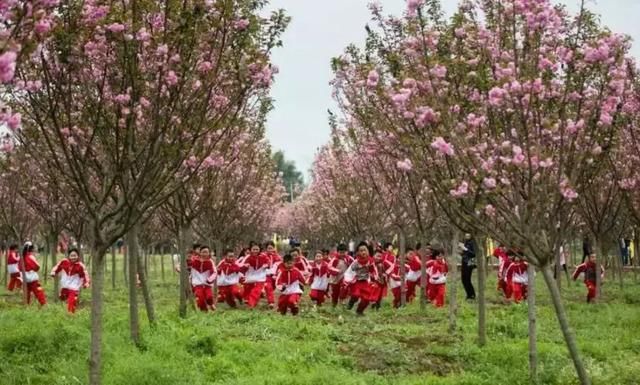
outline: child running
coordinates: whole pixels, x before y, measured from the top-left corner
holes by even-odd
[[[217,273],[214,262],[211,257],[211,253],[208,246],[201,246],[200,249],[199,256],[192,259],[191,270],[191,281],[198,308],[203,312],[207,312],[209,309],[214,311],[215,307],[213,295],[212,286],[216,279]]]
[[[347,253],[347,246],[344,244],[339,244],[337,248],[337,255],[329,262],[329,267],[331,278],[330,277],[331,298],[333,307],[336,307],[338,303],[344,301],[348,295],[348,291],[344,282],[344,275],[346,271],[353,262],[353,258]]]
[[[347,307],[350,311],[357,302],[358,304],[356,311],[357,315],[362,316],[372,299],[371,294],[371,282],[378,279],[378,273],[373,258],[371,258],[368,246],[366,242],[361,242],[358,246],[356,259],[347,270],[344,278],[346,283],[350,284],[350,299]]]
[[[584,273],[584,282],[587,289],[587,303],[593,302],[596,297],[596,276],[597,272],[596,259],[596,253],[590,253],[587,260],[583,263],[577,266],[575,271],[573,274],[573,279],[575,282],[581,273]],[[604,278],[604,268],[600,265],[600,270],[601,278]]]
[[[59,299],[67,301],[67,311],[70,313],[75,313],[81,287],[82,288],[88,288],[90,283],[89,275],[84,265],[80,260],[80,255],[79,250],[75,248],[71,248],[68,252],[68,256],[60,261],[51,271],[51,276],[55,278],[56,275],[61,274],[60,281],[60,289]]]
[[[7,287],[9,291],[20,290],[22,283],[22,277],[20,271],[20,256],[18,252],[18,245],[12,244],[9,248],[6,256],[7,272],[9,276],[9,282]]]
[[[244,260],[242,271],[244,274],[244,285],[243,298],[248,307],[252,309],[256,307],[260,299],[267,278],[267,274],[271,264],[269,257],[265,254],[261,253],[260,246],[254,242],[250,242],[250,254]],[[268,304],[272,309],[273,305]]]
[[[316,251],[315,259],[311,266],[311,278],[310,276],[311,285],[310,297],[319,308],[324,302],[329,283],[329,265],[325,260],[323,251]]]
[[[528,263],[524,259],[519,251],[510,250],[507,254],[513,258],[513,263],[510,264],[506,272],[506,276],[507,284],[510,284],[511,290],[515,303],[520,303],[522,299],[527,299],[528,273]]]
[[[218,294],[218,300],[221,302],[225,302],[232,308],[237,308],[236,300],[242,302],[242,296],[239,285],[241,273],[241,266],[237,263],[233,249],[226,249],[224,259],[219,263],[217,268],[218,274],[217,278]]]
[[[44,290],[41,286],[38,273],[40,266],[35,256],[35,250],[34,245],[30,242],[28,242],[24,245],[22,257],[24,261],[24,279],[27,284],[27,304],[30,304],[32,293],[36,298],[41,306],[46,305],[47,302]]]
[[[428,296],[431,303],[436,307],[443,307],[446,293],[446,283],[448,271],[448,265],[444,258],[444,250],[440,247],[434,247],[431,251],[432,255],[435,259],[429,268],[429,289]]]
[[[305,279],[300,271],[294,267],[293,259],[292,255],[288,254],[283,257],[283,262],[275,282],[281,293],[278,300],[278,310],[282,315],[286,315],[287,311],[290,310],[291,314],[295,316],[299,313],[299,308],[298,304],[302,293],[303,292],[302,287]]]

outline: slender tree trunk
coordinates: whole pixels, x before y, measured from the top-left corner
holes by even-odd
[[[550,292],[556,315],[568,349],[579,379],[582,385],[590,385],[591,383],[586,370],[581,359],[574,334],[569,324],[564,306],[562,302],[561,296],[554,279],[553,274],[549,266],[545,266],[542,271],[546,284]]]
[[[145,249],[144,254],[144,271],[147,276],[148,276],[149,272],[149,263],[150,251],[147,249]]]
[[[162,281],[164,284],[165,280],[165,271],[164,258],[165,256],[163,252],[160,257],[161,261],[161,273]]]
[[[528,322],[529,344],[529,372],[530,384],[537,384],[537,356],[536,315],[535,292],[536,294],[535,267],[531,264],[528,265],[528,276],[529,278],[527,298],[528,302]]]
[[[404,231],[401,231],[399,235],[399,245],[400,263],[401,285],[401,299],[400,306],[403,307],[405,306],[407,301],[406,278],[406,270],[405,266],[406,260],[406,251],[405,238]]]
[[[47,239],[47,253],[42,253],[43,267],[44,277],[43,277],[45,285],[47,283],[50,270],[48,263],[49,259],[49,255],[52,253],[51,249],[51,245],[49,241],[49,239]],[[54,282],[58,280],[54,278]]]
[[[637,228],[634,232],[634,237],[633,241],[634,245],[634,249],[632,263],[632,267],[634,274],[634,283],[638,284],[638,268],[640,267],[640,263],[639,259],[640,251],[639,246],[640,248],[640,234]],[[5,281],[6,279],[6,272],[5,274]]]
[[[91,306],[91,342],[89,362],[89,381],[90,385],[101,385],[102,345],[101,347],[102,339],[103,303],[104,273],[104,263],[96,263],[92,272],[92,278],[91,291],[92,295]],[[95,258],[99,260],[103,259],[106,252],[106,248],[98,245],[94,245],[93,252]]]
[[[19,266],[21,274],[22,280],[23,297],[23,301],[25,305],[28,304],[29,300],[28,285],[27,287],[26,274],[25,261],[23,256],[21,254],[19,261]]]
[[[561,259],[559,251],[557,251],[555,257],[554,276],[556,280],[559,292],[560,291],[562,290],[561,279],[561,268],[562,270],[561,263]]]
[[[149,323],[153,328],[155,325],[155,314],[152,297],[148,283],[147,274],[145,270],[142,265],[142,258],[138,257],[137,260],[137,265],[138,273],[141,285],[145,306],[146,311]]]
[[[216,254],[213,259],[214,259],[214,264],[217,270],[218,261],[219,262],[224,258],[223,253],[223,245],[221,241],[219,240],[215,240],[214,243],[216,250]],[[217,306],[218,296],[218,291],[217,278],[214,282],[213,289],[214,304]]]
[[[128,266],[129,246],[127,245],[124,246],[123,259],[123,268],[124,280],[125,286],[129,287],[128,286],[129,279],[128,278]]]
[[[451,242],[451,247],[450,252],[448,255],[448,262],[450,266],[449,273],[449,297],[449,333],[455,333],[457,328],[456,324],[457,312],[457,288],[458,284],[457,279],[457,261],[456,254],[458,246],[458,231],[455,229]]]
[[[420,309],[423,310],[425,309],[427,301],[427,294],[426,289],[427,283],[426,268],[427,256],[422,252],[420,256],[421,258],[421,267],[420,290]]]
[[[605,248],[603,246],[602,242],[596,237],[594,248],[594,250],[597,250],[596,261],[596,296],[592,301],[596,302],[600,300],[601,294],[601,282],[600,265],[606,261],[604,252]]]
[[[114,244],[111,248],[111,275],[112,289],[115,290],[116,288],[116,247]]]
[[[52,270],[56,266],[57,262],[57,246],[58,234],[53,234],[53,233],[49,235],[49,248],[51,256],[52,266]],[[56,303],[59,299],[58,290],[59,292],[59,281],[54,276],[53,283],[53,299]],[[49,274],[49,270],[47,268],[45,262],[45,267],[44,274],[46,278]]]
[[[618,276],[619,280],[619,284],[620,290],[624,290],[624,275],[623,277],[624,269],[623,258],[622,253],[617,260]]]
[[[136,346],[140,346],[140,339],[139,320],[137,294],[137,268],[139,256],[139,253],[137,241],[137,225],[131,228],[126,236],[126,244],[128,257],[129,279],[129,307],[130,333],[132,341]]]
[[[486,345],[486,272],[485,274],[486,268],[485,247],[478,247],[479,258],[475,258],[478,260],[478,291],[477,295],[478,301],[478,344],[481,348]]]
[[[187,266],[187,251],[189,246],[192,242],[192,231],[189,225],[184,225],[180,231],[180,270],[180,290],[179,317],[186,318],[187,312],[187,297],[189,288]]]

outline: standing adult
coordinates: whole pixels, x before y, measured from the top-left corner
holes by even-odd
[[[476,297],[475,290],[472,281],[472,275],[473,269],[477,266],[475,261],[476,255],[475,253],[476,247],[475,243],[470,234],[465,234],[465,239],[462,245],[462,271],[461,278],[466,294],[466,300],[474,300]]]

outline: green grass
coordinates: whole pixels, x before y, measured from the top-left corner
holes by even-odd
[[[161,281],[159,264],[151,264],[152,288],[158,315],[156,329],[149,328],[141,305],[142,349],[135,348],[129,341],[127,296],[120,271],[117,276],[119,288],[112,290],[109,275],[107,281],[104,335],[104,384],[156,385],[245,384],[257,385],[392,384],[404,385],[433,384],[526,384],[528,374],[528,337],[526,305],[503,305],[496,291],[493,273],[489,278],[487,325],[489,343],[482,349],[476,346],[476,307],[463,301],[459,285],[458,333],[448,334],[447,309],[428,308],[422,313],[416,303],[399,311],[390,310],[388,302],[380,312],[368,311],[362,319],[342,309],[323,308],[314,313],[305,297],[300,317],[282,316],[268,311],[228,310],[223,303],[215,314],[204,314],[190,310],[187,320],[177,317],[177,276],[167,269],[166,282]],[[22,307],[17,296],[0,295],[0,385],[48,384],[83,384],[87,382],[87,360],[89,344],[89,290],[82,293],[81,309],[74,315],[67,315],[63,305],[53,303],[44,309]],[[594,384],[638,384],[640,380],[640,287],[629,274],[624,292],[611,282],[605,285],[603,302],[592,307],[584,303],[586,291],[581,283],[563,284],[563,295],[582,355]],[[538,281],[538,345],[540,384],[573,384],[578,383],[540,275]]]

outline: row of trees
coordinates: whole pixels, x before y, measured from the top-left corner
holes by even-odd
[[[265,114],[271,109],[270,88],[276,69],[270,62],[271,50],[281,44],[280,37],[289,21],[281,10],[268,15],[262,11],[267,1],[233,0],[212,1],[136,0],[124,2],[39,0],[31,2],[11,2],[9,9],[2,9],[13,40],[3,41],[3,56],[16,52],[13,62],[0,62],[2,72],[4,112],[2,118],[10,132],[2,138],[0,195],[9,199],[2,199],[2,235],[15,241],[43,233],[52,246],[63,231],[89,247],[92,261],[91,343],[89,374],[90,384],[101,384],[104,271],[107,251],[124,236],[129,250],[128,265],[132,339],[138,343],[136,272],[140,275],[149,320],[154,321],[151,297],[138,254],[139,239],[149,243],[175,239],[183,252],[194,237],[221,245],[265,234],[270,216],[269,211],[283,200],[284,189],[271,159],[270,149],[264,138]],[[181,316],[186,312],[186,290],[181,290]],[[181,286],[186,287],[186,274],[181,275]]]
[[[309,188],[278,215],[280,225],[301,229],[312,240],[371,237],[389,239],[394,233],[424,241],[458,239],[459,230],[522,248],[530,264],[540,269],[550,292],[557,317],[581,384],[591,383],[580,356],[551,267],[558,257],[561,245],[582,232],[591,236],[599,256],[605,255],[615,241],[638,225],[638,148],[640,95],[636,62],[629,56],[630,38],[608,31],[584,5],[576,16],[548,1],[509,0],[463,1],[451,19],[444,19],[437,0],[410,0],[404,18],[386,17],[378,6],[371,6],[374,26],[368,26],[365,47],[349,46],[341,56],[333,60],[335,96],[341,113],[330,117],[332,128],[331,142],[317,155]],[[484,345],[484,258],[480,258],[479,343]],[[535,357],[535,327],[529,332]],[[535,358],[531,366],[532,382],[536,377]]]

